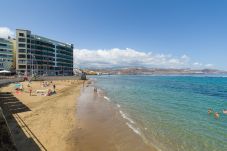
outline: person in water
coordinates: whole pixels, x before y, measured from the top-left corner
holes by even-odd
[[[226,114],[227,116],[227,110],[225,109],[223,109],[223,114]]]
[[[215,111],[214,116],[217,120],[218,119],[220,115],[218,114],[220,113],[216,112]]]
[[[213,111],[210,107],[208,110],[208,114],[210,115]]]

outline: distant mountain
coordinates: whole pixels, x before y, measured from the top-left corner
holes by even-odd
[[[198,74],[227,74],[227,71],[218,70],[214,69],[188,69],[190,68],[183,69],[179,69],[161,68],[153,68],[135,67],[128,67],[130,68],[125,67],[123,68],[118,68],[100,69],[88,69],[84,70],[89,74],[91,71],[93,75],[94,73],[101,74],[109,74],[114,75],[118,74],[123,75],[160,75],[171,75],[171,74],[175,75],[179,75]]]

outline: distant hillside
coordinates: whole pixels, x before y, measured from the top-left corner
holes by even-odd
[[[118,69],[88,69],[84,70],[89,74],[90,73],[95,74],[93,73],[100,74],[109,74],[114,75],[118,74],[123,75],[154,75],[158,74],[162,75],[175,74],[185,75],[192,74],[227,74],[227,71],[223,71],[214,69],[200,69],[202,70],[196,69],[173,69],[155,68],[120,68]]]

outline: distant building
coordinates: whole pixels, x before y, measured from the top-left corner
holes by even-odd
[[[51,39],[36,35],[32,34],[31,31],[22,29],[17,29],[16,32],[16,43],[17,47],[16,54],[16,69],[17,73],[28,75],[32,75],[34,74],[41,75],[45,74],[46,75],[73,75],[73,45],[56,41]]]
[[[5,70],[12,71],[14,67],[14,46],[15,40],[10,38],[6,39],[4,38],[0,38],[0,70]]]
[[[82,73],[82,71],[78,68],[74,68],[73,71],[74,75],[81,75]]]

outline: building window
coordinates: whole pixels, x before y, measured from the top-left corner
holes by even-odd
[[[26,53],[26,49],[19,49],[19,53]]]
[[[24,58],[27,57],[23,54],[19,54],[18,57],[20,58]]]
[[[21,69],[25,69],[27,67],[24,65],[19,65],[20,70]]]
[[[24,37],[24,33],[19,33],[19,36]]]
[[[26,64],[26,60],[18,60],[18,63],[21,64]]]
[[[0,46],[7,46],[7,44],[0,43]]]
[[[25,38],[19,38],[18,41],[21,42],[25,42]]]
[[[18,44],[19,47],[25,47],[25,44]]]
[[[0,49],[0,52],[12,52],[12,50],[2,49]]]

